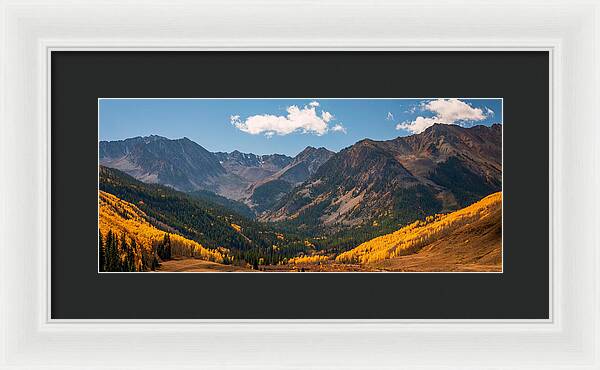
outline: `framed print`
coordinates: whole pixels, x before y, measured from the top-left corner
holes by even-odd
[[[367,4],[356,2],[317,4],[252,2],[244,9],[231,2],[120,3],[110,7],[100,2],[76,4],[55,0],[45,3],[3,1],[0,51],[2,198],[0,245],[0,369],[67,368],[421,368],[600,369],[599,256],[598,138],[598,47],[600,6],[589,2],[530,2],[523,9],[504,3]]]

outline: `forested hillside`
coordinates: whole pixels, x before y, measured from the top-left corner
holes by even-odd
[[[147,215],[136,206],[104,191],[99,191],[99,213],[100,253],[99,266],[101,271],[145,271],[154,270],[162,259],[169,259],[173,257],[193,257],[221,263],[225,262],[228,251],[222,247],[220,251],[206,249],[200,244],[176,234],[160,230],[151,224]]]
[[[204,190],[196,190],[198,191],[189,192],[188,194],[195,198],[197,198],[207,203],[212,203],[219,206],[223,207],[224,209],[232,211],[248,219],[254,219],[255,215],[253,211],[245,204],[241,202],[224,197],[210,191]]]
[[[245,218],[221,206],[188,194],[182,193],[161,185],[143,183],[117,170],[100,166],[100,189],[134,205],[146,214],[153,226],[162,230],[168,230],[198,243],[208,249],[227,248],[234,263],[248,263],[252,265],[263,263],[275,263],[286,258],[291,257],[306,249],[304,242],[291,234],[284,235],[273,230],[270,227]]]
[[[368,264],[407,255],[413,255],[429,244],[436,242],[456,232],[461,228],[501,214],[502,202],[502,193],[494,193],[468,207],[446,215],[432,215],[423,220],[416,221],[393,233],[382,236],[363,243],[355,248],[336,257],[337,262]],[[500,235],[498,235],[498,243],[500,243]]]

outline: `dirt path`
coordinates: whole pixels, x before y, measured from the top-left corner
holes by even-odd
[[[162,262],[160,266],[157,270],[159,272],[224,272],[247,271],[253,271],[242,267],[230,265],[225,265],[213,262],[201,260],[199,259],[189,258],[187,259],[175,259]]]

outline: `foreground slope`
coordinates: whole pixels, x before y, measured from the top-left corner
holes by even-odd
[[[428,217],[425,221],[417,221],[395,232],[368,241],[351,250],[341,254],[336,258],[336,262],[349,263],[358,263],[379,269],[403,271],[501,271],[501,240],[502,194],[498,192],[488,196],[480,201],[453,213]]]

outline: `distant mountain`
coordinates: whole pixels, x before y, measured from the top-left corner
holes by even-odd
[[[236,150],[230,153],[222,152],[218,152],[214,153],[217,159],[226,171],[235,174],[250,183],[258,181],[274,174],[289,164],[294,158],[280,154],[262,155],[258,155],[250,153],[242,153]]]
[[[232,200],[245,202],[260,213],[275,203],[287,192],[310,177],[333,153],[324,148],[308,147],[294,158],[282,154],[259,155],[237,151],[212,153],[194,142],[186,138],[172,140],[160,136],[152,135],[145,137],[138,137],[117,141],[100,141],[99,146],[99,160],[101,165],[120,170],[143,182],[162,184],[183,192],[196,192],[196,195],[209,196],[208,191]],[[235,209],[246,214],[244,209]]]
[[[294,186],[298,185],[305,181],[317,171],[319,167],[332,157],[335,153],[323,147],[319,148],[308,146],[294,158],[290,163],[268,179],[269,180],[282,180],[288,182]]]
[[[249,199],[250,203],[259,214],[268,209],[278,202],[282,197],[295,187],[301,184],[314,174],[315,174],[319,167],[329,160],[335,153],[324,148],[316,148],[309,146],[287,163],[287,165],[269,176],[256,181],[249,189],[250,194]]]
[[[117,141],[100,141],[99,146],[99,160],[101,165],[121,170],[141,181],[149,183],[157,183],[170,186],[180,191],[190,191],[213,187],[217,179],[225,177],[226,172],[214,154],[187,138],[172,140],[162,137],[154,135],[146,137],[138,137]]]
[[[363,225],[371,222],[401,225],[434,213],[451,211],[467,205],[491,193],[501,190],[501,125],[466,128],[454,125],[436,124],[420,134],[386,141],[362,140],[332,156],[305,182],[288,193],[260,218],[269,221],[283,221],[302,228],[329,226],[339,228]]]

